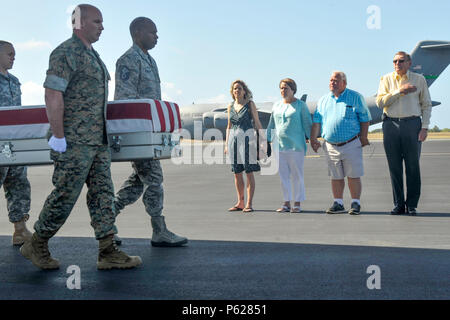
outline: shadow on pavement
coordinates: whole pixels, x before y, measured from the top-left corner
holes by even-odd
[[[127,270],[97,271],[96,267],[97,251],[97,241],[92,238],[54,237],[49,244],[52,256],[60,260],[61,268],[55,271],[41,271],[20,255],[19,248],[10,246],[10,236],[0,236],[0,299],[95,299],[99,300],[122,299],[207,300],[282,300],[323,299],[450,299],[450,250],[356,246],[217,241],[190,241],[188,246],[179,248],[152,248],[148,239],[135,239],[125,238],[121,249],[131,255],[140,255],[144,264],[135,269]],[[67,282],[72,273],[66,273],[71,264],[80,267],[81,289],[67,289]],[[368,289],[367,282],[372,273],[367,268],[373,265],[379,266],[381,289]]]

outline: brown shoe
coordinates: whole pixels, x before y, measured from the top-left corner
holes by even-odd
[[[139,256],[129,256],[125,253],[117,248],[117,247],[113,240],[113,235],[108,236],[99,240],[99,251],[97,265],[98,270],[106,270],[115,268],[120,269],[126,269],[133,268],[143,263]]]
[[[43,269],[59,269],[59,261],[52,258],[48,249],[48,239],[41,238],[35,233],[31,236],[33,237],[25,242],[20,249],[21,254],[27,259],[31,261],[36,267]]]
[[[27,240],[31,240],[32,236],[32,233],[28,230],[26,226],[26,222],[29,218],[29,217],[28,213],[21,221],[17,222],[14,223],[14,228],[15,230],[12,237],[12,244],[15,246],[21,245]]]

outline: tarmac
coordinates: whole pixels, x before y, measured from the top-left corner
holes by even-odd
[[[360,217],[346,214],[328,215],[323,212],[332,204],[331,187],[322,150],[317,155],[309,149],[305,162],[305,182],[307,199],[302,205],[302,213],[279,214],[274,211],[283,202],[279,175],[256,174],[256,189],[252,213],[230,213],[226,210],[235,204],[236,196],[230,165],[211,150],[223,148],[219,142],[202,147],[198,142],[192,148],[183,141],[184,164],[177,164],[181,159],[163,160],[165,199],[164,215],[171,231],[189,238],[189,245],[179,248],[155,248],[150,245],[151,230],[150,221],[141,200],[126,208],[118,217],[116,223],[123,241],[122,249],[129,254],[141,256],[144,264],[133,270],[97,271],[96,266],[98,244],[93,235],[85,200],[86,187],[66,223],[49,243],[52,255],[61,261],[61,269],[54,271],[41,271],[20,255],[19,248],[11,245],[12,224],[8,222],[5,198],[0,196],[0,218],[0,299],[5,300],[209,300],[343,300],[377,300],[381,299],[404,300],[449,300],[450,296],[450,140],[431,140],[423,144],[421,160],[422,192],[417,216],[391,216],[392,194],[386,159],[381,141],[373,141],[364,150],[365,174],[363,178],[362,211]],[[52,166],[29,167],[28,175],[32,188],[32,207],[27,225],[31,229],[52,186],[51,182]],[[112,163],[112,173],[116,191],[131,172],[130,163]],[[73,283],[73,265],[79,268],[80,289],[69,289]],[[351,205],[347,187],[344,198],[346,209]],[[214,159],[220,163],[209,164]]]

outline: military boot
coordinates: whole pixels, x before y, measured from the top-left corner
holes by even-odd
[[[112,269],[114,268],[123,269],[133,268],[143,263],[139,256],[129,256],[125,253],[117,248],[117,247],[113,240],[113,234],[106,237],[99,240],[99,252],[98,256],[97,267],[99,270]]]
[[[22,245],[26,240],[30,240],[32,237],[32,233],[28,230],[26,226],[26,222],[29,218],[29,215],[25,215],[25,216],[21,221],[17,222],[14,223],[14,228],[15,230],[13,234],[12,240],[12,244],[15,245]]]
[[[152,240],[151,242],[152,246],[159,247],[174,247],[181,246],[187,243],[188,239],[184,237],[179,236],[173,233],[167,229],[164,216],[159,216],[157,217],[151,217],[151,223],[153,230]]]
[[[20,251],[24,257],[30,260],[33,264],[39,268],[44,269],[59,269],[59,261],[52,258],[48,249],[48,239],[40,238],[35,232],[29,241],[27,239],[20,249]]]

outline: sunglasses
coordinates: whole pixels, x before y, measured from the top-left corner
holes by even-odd
[[[403,63],[406,61],[404,59],[401,59],[397,60],[393,60],[393,62],[394,64],[399,63]]]

